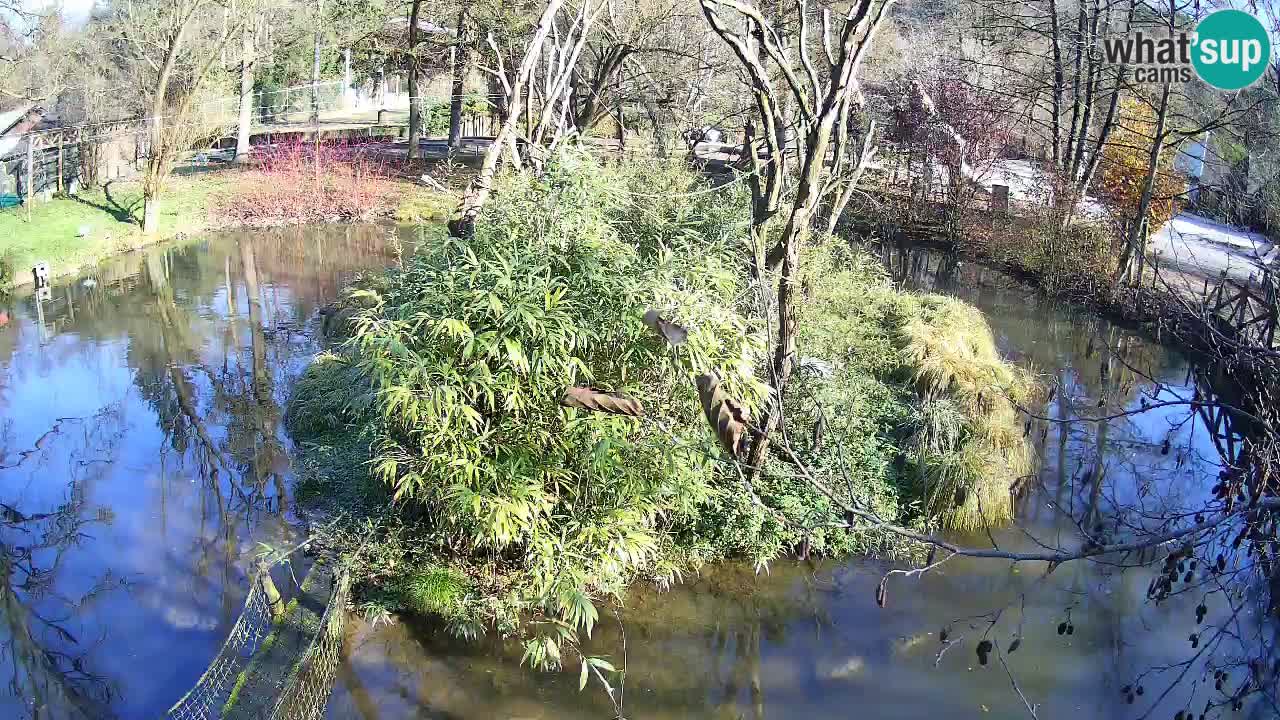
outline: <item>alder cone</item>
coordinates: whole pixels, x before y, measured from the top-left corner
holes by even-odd
[[[700,401],[707,419],[725,451],[735,459],[744,451],[749,435],[747,426],[749,419],[744,409],[722,391],[718,378],[712,373],[697,376],[696,383]]]
[[[644,410],[642,405],[638,400],[622,394],[599,391],[584,387],[569,387],[560,402],[562,406],[578,408],[593,411],[638,417],[644,415]]]

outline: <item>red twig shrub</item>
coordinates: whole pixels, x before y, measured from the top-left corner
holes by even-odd
[[[367,219],[390,211],[396,195],[395,173],[371,146],[340,141],[315,143],[300,139],[255,147],[254,168],[243,173],[235,191],[223,200],[218,209],[224,217],[248,225],[271,225],[289,223],[351,221]]]

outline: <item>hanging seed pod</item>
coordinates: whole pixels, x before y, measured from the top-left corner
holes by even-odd
[[[887,598],[887,576],[881,580],[876,589],[875,597],[877,606],[884,609]]]
[[[1196,615],[1196,620],[1197,624],[1202,623],[1205,616],[1207,612],[1207,607],[1202,603],[1196,607],[1195,611]]]
[[[1169,438],[1165,438],[1161,448],[1161,455],[1167,455],[1170,451],[1171,447],[1171,443]]]
[[[638,400],[622,394],[599,391],[583,387],[572,387],[567,389],[560,402],[561,406],[578,408],[593,411],[637,417],[644,415],[644,410],[642,405]]]
[[[978,645],[976,649],[976,653],[979,659],[979,663],[985,666],[988,662],[988,656],[993,647],[992,643],[988,640],[983,640]]]
[[[731,457],[736,458],[744,451],[749,435],[746,426],[749,420],[744,410],[721,390],[718,378],[713,374],[702,374],[695,379],[700,400],[706,417],[723,448]]]
[[[1193,574],[1191,571],[1187,571],[1183,578],[1183,583],[1190,583],[1193,578]]]
[[[1031,430],[1032,424],[1031,420],[1028,420],[1025,425],[1024,430],[1024,438],[1029,436]]]
[[[1189,635],[1189,641],[1193,649],[1197,648],[1199,640],[1198,634],[1194,633]]]
[[[681,326],[662,317],[656,310],[650,309],[643,315],[643,322],[654,331],[668,343],[673,346],[679,346],[687,340],[688,332]]]
[[[939,633],[940,642],[946,643],[949,635],[949,629],[946,627],[942,627]]]
[[[1069,623],[1066,628],[1066,634],[1069,636],[1074,634],[1074,625]]]
[[[1057,634],[1061,636],[1065,634],[1067,630],[1067,622],[1061,622],[1057,627]]]
[[[1136,693],[1139,697],[1140,696],[1144,695],[1145,690],[1143,686],[1142,685],[1138,685],[1136,689]]]
[[[1216,567],[1219,572],[1225,571],[1226,565],[1226,559],[1224,555],[1220,553],[1217,557],[1216,562]]]
[[[1015,637],[1008,647],[1007,652],[1009,654],[1015,653],[1020,646],[1021,642],[1021,637]]]

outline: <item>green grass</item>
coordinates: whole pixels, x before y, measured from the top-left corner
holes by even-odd
[[[48,262],[52,276],[68,275],[112,255],[185,234],[189,235],[235,224],[219,217],[219,208],[235,201],[236,189],[242,185],[241,168],[227,168],[170,177],[161,201],[158,232],[153,236],[143,235],[140,225],[143,207],[141,182],[112,181],[102,188],[82,190],[77,196],[57,196],[48,202],[34,202],[28,218],[27,209],[21,207],[0,211],[0,289],[16,279],[18,283],[30,282],[30,268],[37,262]],[[421,222],[446,219],[456,204],[456,198],[405,180],[393,216],[400,222]],[[83,237],[79,236],[82,228],[88,230]]]
[[[38,261],[48,262],[53,276],[69,274],[111,255],[184,233],[198,232],[209,228],[208,200],[213,194],[231,186],[229,173],[210,173],[203,176],[172,177],[162,198],[158,234],[149,238],[141,232],[142,195],[140,183],[115,181],[102,188],[82,191],[77,196],[58,196],[47,202],[37,202],[32,205],[29,216],[26,208],[13,208],[0,213],[0,257],[5,257],[14,269],[18,282],[30,281],[28,269]],[[82,228],[88,230],[84,236],[79,236]]]

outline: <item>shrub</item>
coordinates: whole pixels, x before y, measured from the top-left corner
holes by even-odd
[[[811,252],[805,280],[811,297],[800,313],[801,347],[831,362],[830,378],[813,390],[799,387],[828,409],[821,418],[799,401],[787,417],[807,430],[793,436],[832,434],[837,443],[809,443],[816,467],[830,471],[834,480],[837,470],[865,482],[853,491],[876,501],[883,517],[896,517],[912,498],[918,498],[924,521],[963,531],[1006,523],[1013,518],[1012,485],[1032,468],[1033,458],[1013,403],[1028,404],[1037,387],[1030,375],[1000,358],[991,330],[978,310],[954,298],[931,295],[917,296],[895,291],[874,259],[830,239]],[[833,447],[844,446],[846,458],[833,458]],[[893,469],[902,464],[905,474]]]
[[[1151,105],[1136,98],[1126,98],[1121,102],[1118,122],[1103,151],[1100,167],[1099,192],[1108,202],[1122,233],[1136,218],[1145,185],[1157,119],[1155,110]],[[1166,149],[1161,155],[1146,221],[1150,233],[1160,227],[1178,212],[1179,199],[1186,191],[1186,180],[1173,168],[1176,150]]]
[[[358,281],[329,316],[350,337],[305,376],[288,412],[290,429],[368,446],[367,468],[399,503],[395,520],[367,573],[385,588],[384,603],[446,615],[460,632],[474,634],[480,620],[513,630],[518,618],[552,618],[528,645],[530,661],[554,666],[568,627],[589,632],[597,617],[592,598],[618,592],[637,576],[668,582],[699,562],[740,555],[762,564],[793,549],[828,554],[899,549],[881,535],[832,527],[844,519],[836,506],[775,457],[750,486],[719,451],[694,392],[694,375],[712,370],[751,413],[763,398],[764,326],[750,315],[744,196],[732,188],[709,194],[689,171],[672,165],[637,163],[604,169],[583,155],[564,155],[541,177],[503,177],[470,238],[437,242],[383,279]],[[918,515],[921,503],[946,525],[953,508],[919,499],[942,492],[916,478],[915,464],[934,460],[910,443],[944,454],[1012,452],[1004,426],[985,427],[975,414],[1000,407],[984,397],[988,387],[1022,393],[1024,377],[999,361],[990,331],[972,308],[947,300],[895,292],[874,260],[829,237],[807,252],[799,327],[804,358],[786,399],[787,433],[798,453],[837,490],[895,520]],[[577,386],[626,395],[644,405],[644,418],[590,412],[560,405],[566,389]],[[414,568],[447,568],[465,574],[468,588],[462,610],[439,611],[437,578]],[[986,506],[1014,480],[993,467],[984,474],[947,473],[981,495],[985,521],[1001,519]],[[650,308],[687,329],[688,339],[673,350],[644,326],[641,318]],[[925,401],[951,404],[958,419],[938,411],[925,415]],[[929,434],[925,421],[953,429]],[[930,344],[913,339],[928,328]]]
[[[1006,362],[998,355],[993,335],[979,311],[956,299],[936,296],[921,297],[919,312],[904,323],[898,334],[903,368],[917,387],[916,419],[911,445],[926,516],[937,519],[944,527],[969,531],[1002,524],[1013,520],[1012,486],[1034,468],[1034,459],[1015,406],[1030,403],[1036,387],[1028,373]]]
[[[281,223],[347,221],[366,219],[389,208],[395,199],[397,188],[391,168],[362,146],[339,141],[317,143],[295,140],[255,148],[253,168],[242,175],[233,194],[222,199],[217,208],[220,214],[247,225],[269,225]]]
[[[705,235],[706,212],[655,213],[630,195],[648,171],[605,170],[583,157],[567,156],[539,180],[516,174],[504,180],[471,239],[442,241],[391,274],[385,288],[366,287],[348,294],[348,305],[365,305],[350,321],[355,333],[342,352],[360,380],[349,382],[337,359],[323,359],[333,370],[317,371],[289,414],[295,427],[325,428],[316,415],[334,416],[352,403],[325,394],[340,385],[369,388],[370,471],[393,489],[395,497],[424,513],[437,533],[468,554],[494,558],[499,572],[511,574],[519,600],[579,626],[589,625],[583,604],[590,591],[616,592],[635,574],[664,571],[661,557],[672,544],[670,537],[714,491],[714,465],[691,375],[713,369],[737,397],[752,405],[765,391],[753,374],[763,347],[757,327],[731,305],[740,292],[740,260],[730,232],[718,240]],[[645,406],[645,420],[561,407],[565,389],[582,385],[635,397]],[[650,307],[687,328],[690,336],[675,357],[641,322]],[[697,182],[688,173],[667,176],[691,189]]]

